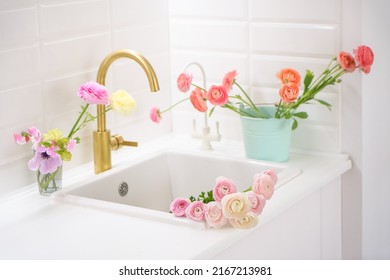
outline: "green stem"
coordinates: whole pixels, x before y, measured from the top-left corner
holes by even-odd
[[[189,100],[189,98],[184,98],[186,99],[183,99],[170,106],[170,107],[162,111],[160,111],[160,114],[162,114],[170,110],[176,106],[184,102],[185,101]]]
[[[87,110],[89,106],[89,104],[86,104],[83,108],[82,112],[80,113],[78,118],[72,128],[70,132],[67,137],[67,138],[71,138],[75,132],[79,122],[80,122],[80,121],[82,117],[85,113]]]

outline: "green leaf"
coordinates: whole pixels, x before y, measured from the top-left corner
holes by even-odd
[[[308,114],[305,112],[297,112],[299,113],[294,113],[293,116],[296,117],[303,119],[304,119],[308,118]]]
[[[211,117],[211,115],[212,115],[214,111],[216,106],[212,107],[212,108],[209,113],[209,117]]]
[[[325,106],[330,110],[331,110],[332,105],[329,103],[323,100],[317,99],[315,99],[316,101]]]
[[[292,130],[295,130],[298,126],[298,122],[294,117],[293,121]]]
[[[308,70],[306,70],[306,74],[304,80],[304,91],[306,91],[307,87],[308,89],[314,77],[314,75],[312,71]]]

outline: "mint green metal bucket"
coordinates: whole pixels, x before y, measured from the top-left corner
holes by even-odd
[[[273,107],[258,107],[262,112],[270,118],[266,119],[246,117],[244,116],[241,117],[245,152],[248,158],[268,161],[281,162],[288,160],[291,141],[293,119],[277,119],[273,118],[276,109]],[[240,109],[249,112],[254,109]]]

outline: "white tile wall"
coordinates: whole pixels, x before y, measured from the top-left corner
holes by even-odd
[[[18,179],[0,183],[0,194],[33,181],[33,177],[26,167],[30,152],[29,147],[20,147],[13,143],[12,133],[34,125],[46,130],[56,126],[67,131],[77,117],[80,101],[75,95],[79,84],[94,79],[101,60],[112,50],[123,48],[136,49],[145,55],[154,67],[160,80],[161,92],[150,95],[147,81],[139,66],[130,61],[123,60],[113,63],[107,75],[107,87],[112,90],[122,88],[131,92],[137,98],[138,108],[131,120],[112,115],[108,116],[110,127],[134,140],[147,139],[169,132],[190,132],[193,117],[202,122],[204,116],[193,111],[188,104],[173,110],[173,117],[166,115],[159,126],[149,121],[147,114],[151,106],[167,107],[172,101],[183,97],[175,89],[175,78],[189,62],[196,61],[204,65],[208,84],[219,83],[226,72],[235,69],[239,72],[238,80],[250,93],[257,102],[273,102],[277,97],[278,86],[274,75],[280,68],[289,66],[297,68],[303,75],[306,68],[319,72],[327,63],[329,58],[340,50],[340,0],[272,0],[145,0],[81,0],[68,2],[59,0],[0,0],[0,135],[0,175],[15,174]],[[334,105],[330,113],[324,108],[314,105],[306,107],[311,119],[301,122],[299,130],[294,133],[293,146],[325,151],[339,151],[339,87],[333,87],[320,95]],[[213,126],[216,120],[220,120],[221,132],[225,138],[241,139],[240,122],[238,116],[222,110],[217,110],[209,123]],[[91,159],[90,136],[93,125],[81,132],[82,142],[71,163],[67,163],[68,169]]]
[[[303,76],[307,68],[319,73],[328,63],[330,58],[336,55],[340,50],[340,0],[323,1],[319,0],[299,0],[295,1],[283,0],[270,1],[264,0],[206,1],[186,0],[170,0],[170,19],[171,69],[172,76],[173,101],[181,97],[175,88],[175,79],[185,65],[194,60],[202,64],[206,72],[208,85],[219,83],[226,72],[236,68],[239,73],[237,79],[250,93],[256,102],[277,102],[278,83],[274,75],[283,67],[293,67],[299,70]],[[306,106],[305,110],[310,114],[310,118],[300,123],[300,128],[293,134],[293,146],[301,148],[324,151],[339,151],[339,87],[334,87],[321,94],[322,98],[332,103],[333,107],[332,111],[317,105]],[[223,137],[241,139],[240,122],[238,116],[222,110],[216,110],[211,121],[220,120]],[[191,119],[196,118],[200,123],[203,117],[188,106],[182,106],[174,111],[173,131],[189,132]]]
[[[169,55],[168,0],[150,0],[144,1],[130,0],[81,0],[73,1],[51,0],[0,0],[0,136],[0,178],[0,194],[32,182],[34,177],[27,167],[27,162],[31,155],[31,145],[19,146],[13,142],[13,132],[18,132],[34,125],[44,131],[56,127],[67,133],[77,117],[81,102],[76,93],[81,84],[96,79],[96,74],[101,61],[113,50],[121,48],[135,49],[147,57],[158,75],[161,89],[159,93],[150,94],[146,77],[141,68],[135,62],[127,61],[114,62],[108,73],[106,81],[108,89],[115,90],[121,88],[131,92],[137,100],[138,108],[131,118],[117,117],[110,113],[108,117],[110,129],[136,141],[146,141],[170,131],[170,123],[157,126],[149,120],[148,113],[150,107],[156,103],[165,105],[170,104],[169,86]],[[77,148],[72,161],[65,164],[65,168],[70,168],[92,159],[91,133],[96,125],[90,125],[80,133],[83,142]],[[148,133],[143,133],[146,126]]]

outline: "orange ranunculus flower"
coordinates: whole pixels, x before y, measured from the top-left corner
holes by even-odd
[[[283,102],[286,103],[294,102],[297,98],[299,94],[299,87],[295,84],[283,84],[280,89],[279,91],[279,95]]]
[[[194,108],[201,112],[206,112],[208,108],[206,102],[205,103],[206,94],[202,89],[198,88],[194,89],[196,90],[193,90],[190,96],[190,100]]]
[[[340,65],[346,72],[351,73],[356,69],[356,64],[354,59],[352,55],[346,52],[342,51],[338,54],[337,59],[337,60]]]
[[[298,71],[294,69],[290,68],[283,68],[285,69],[281,69],[276,75],[277,78],[284,84],[290,84],[299,85],[301,80],[301,77]]]

